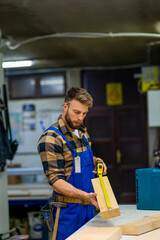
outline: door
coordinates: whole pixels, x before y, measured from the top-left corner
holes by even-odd
[[[121,203],[135,202],[136,198],[135,189],[135,169],[148,167],[147,150],[147,137],[145,100],[144,96],[140,95],[137,89],[137,83],[133,76],[135,71],[132,70],[113,72],[103,71],[86,71],[82,73],[83,85],[91,94],[94,100],[94,105],[87,115],[85,123],[91,138],[93,151],[94,155],[102,158],[105,162],[108,168],[108,176],[117,199]],[[123,104],[119,106],[107,106],[106,99],[105,84],[109,82],[117,82],[115,81],[121,82],[123,87]],[[138,72],[136,68],[135,72]]]
[[[103,108],[98,108],[91,111],[90,111],[86,119],[86,123],[85,124],[87,127],[87,129],[91,138],[93,152],[94,156],[102,158],[105,162],[107,166],[108,170],[108,175],[113,185],[116,181],[115,180],[116,175],[115,172],[115,161],[112,160],[115,159],[115,146],[113,143],[115,142],[114,121],[114,114],[112,110],[107,110]]]
[[[143,111],[138,107],[128,107],[130,108],[120,109],[115,112],[115,126],[116,142],[115,140],[116,152],[116,173],[118,180],[117,185],[117,189],[119,201],[124,202],[135,202],[135,170],[141,168],[147,167],[147,154],[146,135],[144,129],[143,115]]]

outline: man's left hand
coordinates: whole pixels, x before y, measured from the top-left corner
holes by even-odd
[[[96,158],[94,163],[95,169],[96,170],[92,172],[96,174],[98,172],[96,171],[97,165],[97,161],[101,161],[103,164],[103,175],[106,175],[107,173],[107,167],[103,160],[100,158]]]

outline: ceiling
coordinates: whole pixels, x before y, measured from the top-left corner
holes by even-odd
[[[156,65],[160,64],[160,1],[156,0],[81,0],[33,0],[0,0],[0,26],[1,32],[0,51],[3,55],[4,61],[13,60],[18,60],[35,59],[35,68],[46,68],[99,67],[146,65]]]

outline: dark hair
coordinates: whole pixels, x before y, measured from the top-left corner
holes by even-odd
[[[83,88],[73,87],[72,87],[69,89],[68,90],[65,97],[65,102],[69,102],[74,99],[82,103],[83,104],[89,106],[87,107],[92,107],[93,103],[93,99],[89,93]]]

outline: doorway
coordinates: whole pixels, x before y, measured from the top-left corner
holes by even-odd
[[[86,118],[85,123],[92,141],[92,147],[94,155],[102,158],[105,162],[108,168],[108,176],[112,187],[117,199],[121,203],[135,203],[136,199],[135,186],[135,171],[136,169],[148,167],[147,140],[147,126],[146,101],[145,97],[138,92],[137,87],[137,81],[134,77],[134,74],[140,72],[140,69],[126,69],[113,71],[109,70],[93,71],[83,71],[82,78],[83,87],[92,95],[94,102],[92,109],[89,112]],[[121,105],[109,106],[106,102],[106,83],[119,82],[122,84],[123,102]]]

